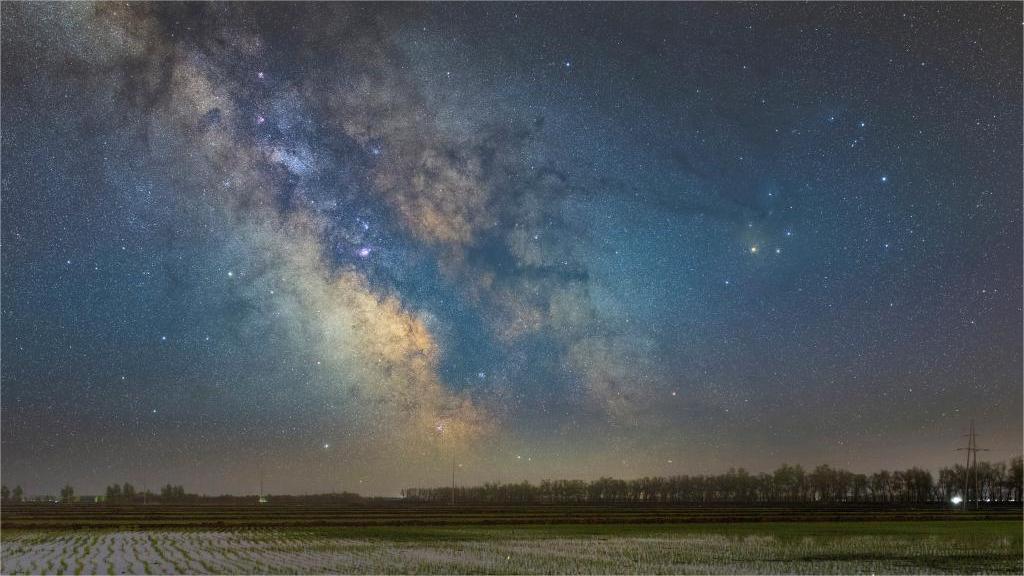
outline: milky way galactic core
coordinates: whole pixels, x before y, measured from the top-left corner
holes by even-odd
[[[950,465],[972,417],[994,461],[1022,452],[1021,329],[1021,4],[257,4],[5,4],[2,11],[2,458],[5,484],[54,493],[69,480],[84,494],[119,480],[152,487],[171,482],[202,493],[255,493],[260,469],[269,493],[347,491],[391,495],[408,486],[445,485],[454,461],[461,482],[713,473],[737,466],[760,472],[784,462],[866,469]]]

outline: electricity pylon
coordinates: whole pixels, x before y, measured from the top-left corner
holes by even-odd
[[[978,447],[977,442],[974,421],[972,418],[969,433],[964,435],[968,440],[968,445],[962,448],[958,448],[957,451],[966,451],[966,457],[964,475],[964,495],[962,505],[963,510],[968,509],[971,498],[971,477],[972,471],[974,478],[974,489],[975,509],[980,508],[980,483],[977,468],[977,452],[990,450]]]

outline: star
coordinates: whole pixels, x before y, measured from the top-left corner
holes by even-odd
[[[888,181],[888,177],[886,176],[881,176],[881,182],[885,183],[886,182]]]

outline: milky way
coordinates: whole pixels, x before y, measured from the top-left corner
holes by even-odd
[[[117,480],[152,486],[172,482],[201,493],[254,492],[260,467],[271,492],[355,491],[392,495],[405,486],[443,484],[453,459],[463,482],[714,472],[734,466],[763,471],[784,461],[857,468],[948,465],[972,417],[994,460],[1021,453],[1021,5],[699,5],[31,4],[3,6],[2,352],[3,478],[33,493],[52,492],[69,480],[84,494]]]

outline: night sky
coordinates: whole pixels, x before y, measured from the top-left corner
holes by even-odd
[[[951,465],[972,417],[989,459],[1006,460],[1022,451],[1022,151],[1021,4],[696,4],[621,5],[3,4],[2,15],[2,459],[4,483],[38,495],[72,482],[78,493],[97,493],[116,480],[154,489],[168,481],[202,493],[256,493],[260,466],[270,493],[348,490],[377,494],[448,482],[453,456],[462,482],[689,474],[827,463],[858,471]]]

